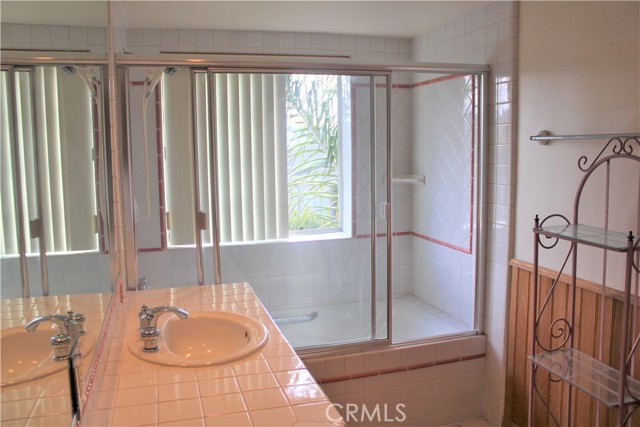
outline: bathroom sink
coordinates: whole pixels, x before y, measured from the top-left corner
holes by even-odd
[[[187,319],[183,320],[174,315],[165,316],[159,322],[160,335],[158,341],[159,351],[148,353],[142,351],[142,345],[137,332],[129,336],[128,343],[129,350],[140,359],[156,364],[172,366],[206,366],[222,364],[242,359],[260,349],[265,345],[268,339],[268,331],[260,322],[240,314],[229,312],[192,312]]]
[[[57,372],[67,368],[67,360],[57,361],[53,360],[53,352],[50,342],[50,338],[59,333],[58,327],[52,325],[43,325],[34,332],[28,332],[21,326],[3,329],[0,336],[1,359],[0,370],[1,387],[13,385],[40,378]],[[79,349],[81,353],[89,354],[95,345],[95,337],[88,332],[80,338]]]

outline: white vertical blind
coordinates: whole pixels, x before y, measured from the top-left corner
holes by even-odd
[[[1,213],[0,222],[0,230],[2,230],[0,242],[0,254],[14,254],[18,252],[17,242],[18,238],[17,234],[18,226],[16,220],[16,212],[13,187],[14,183],[13,176],[13,166],[10,142],[10,131],[11,121],[9,99],[8,92],[12,89],[9,87],[8,72],[0,72],[1,80],[0,115],[0,134],[1,138],[0,145],[0,186],[1,190],[0,197],[0,209]]]
[[[61,197],[64,193],[60,138],[60,132],[57,81],[56,70],[40,68],[36,73],[36,98],[42,101],[36,105],[36,114],[39,119],[38,136],[41,146],[40,166],[42,173],[41,179],[42,185],[42,198],[44,227],[48,249],[57,252],[66,250],[66,223],[60,220],[64,218],[64,203]]]
[[[189,69],[183,69],[172,75],[163,77],[163,137],[165,153],[165,171],[166,201],[167,211],[171,216],[171,227],[168,234],[169,242],[173,245],[186,245],[194,243],[194,208],[192,138],[191,78]]]
[[[231,241],[244,241],[242,222],[243,221],[242,210],[242,185],[240,137],[239,90],[239,77],[236,73],[227,77],[227,93],[228,128],[229,132],[227,141],[221,141],[228,146],[229,160],[219,158],[218,163],[228,161],[229,166],[228,171],[229,186],[228,190],[230,201],[230,212],[229,221],[231,224]],[[225,108],[225,105],[216,106],[217,112]],[[215,90],[225,90],[222,87]],[[220,192],[225,191],[221,187]]]
[[[240,179],[241,183],[242,205],[241,211],[242,221],[243,241],[254,241],[254,216],[252,198],[253,198],[252,149],[252,140],[255,136],[251,134],[251,110],[252,96],[250,88],[250,76],[246,74],[239,74],[239,141],[241,162]],[[234,145],[234,141],[230,140],[229,143]]]
[[[2,96],[0,123],[2,129],[2,169],[0,173],[2,184],[2,254],[17,254],[16,236],[17,224],[13,204],[14,197],[21,196],[25,207],[22,220],[25,225],[28,253],[38,252],[38,242],[29,232],[28,221],[38,218],[36,176],[39,175],[43,232],[46,240],[48,252],[60,252],[96,250],[99,244],[93,222],[96,211],[95,176],[93,160],[93,117],[90,92],[81,78],[73,74],[68,75],[56,67],[36,67],[32,86],[29,72],[15,72],[16,98],[16,109],[8,103],[8,96]],[[13,159],[10,154],[8,129],[10,125],[11,113],[15,115],[17,125],[14,134],[22,176],[22,188],[15,194],[13,186]],[[9,91],[8,80],[3,72],[2,91]],[[35,143],[38,147],[38,164],[36,164]],[[32,106],[32,99],[35,95],[36,104]]]
[[[216,140],[218,176],[217,175],[219,189],[218,193],[219,207],[220,239],[224,242],[228,242],[232,241],[231,211],[230,177],[229,148],[227,142],[229,138],[228,109],[216,107],[215,111],[216,117]],[[227,74],[215,74],[215,81],[216,89],[215,94],[216,98],[215,105],[222,107],[227,105]]]
[[[221,242],[234,242],[288,238],[288,206],[287,181],[285,76],[254,74],[216,74],[216,136],[221,238]]]
[[[288,237],[288,217],[285,76],[254,74],[215,74],[215,144],[217,152],[217,172],[220,234],[221,242],[244,242]],[[191,114],[197,114],[197,143],[201,168],[199,172],[200,206],[205,211],[211,192],[207,171],[201,167],[208,167],[207,134],[209,128],[206,84],[196,84],[196,112],[191,112],[190,97],[191,89],[188,70],[182,70],[171,76],[165,76],[163,82],[164,135],[166,151],[166,194],[168,210],[171,214],[171,230],[168,238],[171,245],[194,244],[193,207],[191,175],[192,123]],[[210,241],[210,236],[205,236],[205,242]]]

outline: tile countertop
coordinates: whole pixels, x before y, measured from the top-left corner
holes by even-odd
[[[71,421],[68,372],[65,368],[60,371],[42,378],[14,385],[2,387],[0,395],[1,407],[1,426],[69,426]],[[64,314],[71,308],[79,313],[84,313],[86,317],[85,329],[97,338],[111,297],[110,293],[87,294],[5,299],[0,300],[0,310],[1,316],[0,325],[2,329],[24,325],[36,317],[51,314]],[[88,363],[89,358],[82,358],[82,363]],[[85,372],[89,367],[83,367],[81,372]]]
[[[120,314],[127,316],[126,328],[113,329],[113,337],[107,357],[103,387],[112,388],[111,397],[101,403],[98,395],[96,411],[91,417],[93,421],[111,425],[274,426],[345,426],[338,413],[279,330],[248,283],[235,283],[230,284],[149,290],[129,293]],[[190,312],[205,311],[228,311],[243,314],[262,322],[270,332],[266,347],[239,361],[210,367],[172,367],[156,365],[140,360],[129,351],[126,341],[127,334],[137,333],[137,313],[143,303],[151,307],[166,305],[180,307]]]

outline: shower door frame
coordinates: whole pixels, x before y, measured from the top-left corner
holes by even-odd
[[[456,335],[482,334],[484,327],[484,285],[486,273],[486,228],[484,224],[486,220],[486,146],[488,139],[488,95],[490,66],[483,64],[421,63],[416,62],[358,63],[347,57],[321,57],[301,55],[272,55],[193,53],[172,53],[156,57],[116,54],[117,66],[147,66],[184,67],[196,72],[206,70],[209,76],[218,73],[311,73],[353,75],[385,76],[387,80],[386,110],[387,201],[383,207],[386,218],[386,264],[386,296],[387,336],[383,339],[375,339],[375,332],[372,328],[372,340],[359,342],[324,345],[303,350],[302,353],[311,352],[315,354],[335,354],[353,349],[358,349],[387,347],[392,344],[392,305],[393,301],[392,236],[392,135],[391,104],[392,72],[397,71],[446,74],[470,74],[478,77],[478,146],[477,158],[478,172],[477,179],[478,207],[475,224],[477,232],[475,246],[475,326],[474,331]],[[220,251],[217,197],[211,197],[210,209],[214,219],[213,241],[214,275],[215,283],[221,283],[220,264]],[[213,140],[215,133],[215,125],[212,119],[215,90],[209,79],[209,132],[210,160],[212,165],[211,186],[217,195],[217,180],[215,168],[216,155]],[[136,290],[135,279],[127,280],[128,290]],[[125,256],[128,264],[136,255],[127,250]],[[123,185],[130,185],[130,176],[123,173]],[[125,209],[123,215],[132,220],[133,210]],[[372,254],[375,249],[375,234],[372,234]],[[375,277],[375,257],[372,261],[373,280]],[[371,302],[375,310],[375,293]],[[198,253],[202,256],[202,247],[198,247]],[[374,220],[371,227],[375,231],[376,225]],[[203,277],[203,272],[198,271],[198,277]],[[377,210],[371,213],[376,216]]]
[[[209,83],[209,147],[211,166],[211,187],[218,195],[218,184],[217,180],[218,172],[216,164],[217,156],[217,145],[215,141],[216,130],[215,87],[211,82],[215,81],[215,75],[228,73],[247,74],[317,74],[343,76],[354,76],[369,77],[370,93],[371,192],[371,227],[370,231],[371,239],[370,253],[371,259],[370,272],[371,276],[370,291],[370,338],[364,343],[377,342],[390,343],[392,338],[392,320],[390,315],[392,308],[392,283],[391,252],[392,222],[390,213],[391,197],[391,129],[390,121],[391,115],[391,72],[378,70],[358,70],[317,67],[309,68],[297,66],[293,68],[281,67],[268,67],[260,68],[233,65],[229,66],[212,66],[208,67]],[[385,142],[387,163],[386,172],[387,176],[386,197],[387,201],[384,205],[386,224],[385,230],[387,255],[386,299],[387,303],[386,311],[387,327],[386,338],[377,338],[377,273],[376,269],[377,249],[377,214],[378,210],[376,181],[377,173],[376,165],[377,139],[375,93],[376,77],[384,77],[386,81],[386,129]],[[218,197],[212,195],[210,209],[214,216],[213,229],[213,244],[214,268],[216,283],[221,283],[220,254],[219,205]],[[354,343],[325,344],[321,347],[332,347],[337,346],[341,348]]]

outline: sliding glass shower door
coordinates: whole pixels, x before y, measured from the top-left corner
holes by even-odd
[[[394,168],[393,190],[394,198],[394,291],[393,306],[395,342],[421,340],[438,336],[472,333],[478,328],[476,308],[479,268],[482,262],[482,195],[483,143],[482,74],[474,73],[412,72],[393,72],[394,125],[393,130]]]
[[[249,281],[289,341],[297,348],[355,342],[386,338],[386,264],[387,148],[385,94],[386,76],[379,76],[317,73],[291,74],[212,72],[213,114],[219,213],[221,276],[223,282]]]
[[[150,97],[143,109],[129,108],[133,118],[143,110],[148,130],[134,130],[137,120],[130,120],[131,136],[147,135],[147,147],[132,140],[133,164],[142,165],[144,152],[158,163],[147,161],[150,166],[151,197],[147,196],[143,168],[132,185],[136,212],[144,211],[145,197],[151,199],[151,218],[160,212],[160,224],[150,224],[147,216],[136,219],[139,275],[148,288],[216,283],[249,282],[292,344],[297,348],[365,341],[387,338],[387,265],[390,240],[388,220],[389,216],[387,74],[345,74],[321,72],[290,73],[274,70],[262,72],[208,70],[183,67],[132,67],[128,74],[137,73],[138,88],[129,82],[129,102],[136,107]],[[143,250],[142,241],[157,242],[148,250]]]

